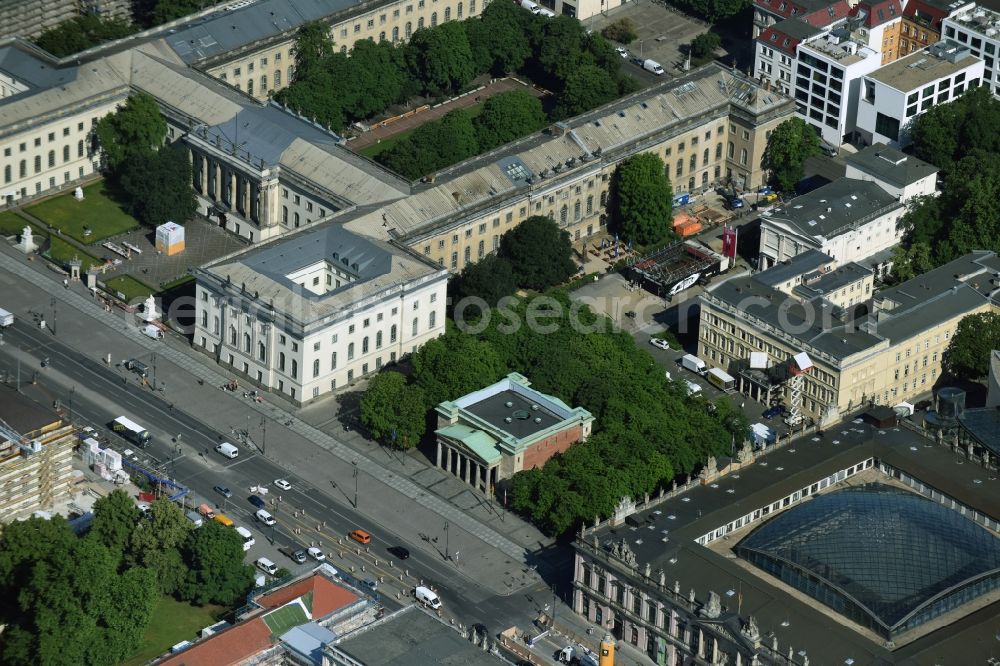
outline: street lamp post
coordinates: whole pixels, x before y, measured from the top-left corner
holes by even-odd
[[[446,539],[445,558],[446,560],[450,559],[449,554],[449,523],[446,521],[444,524],[444,530]]]
[[[353,475],[355,482],[354,504],[354,508],[357,509],[358,507],[358,462],[356,459],[352,462],[353,468]]]
[[[261,447],[262,455],[266,457],[266,418],[262,416],[260,422],[260,427],[262,432]]]
[[[56,335],[56,331],[57,301],[55,297],[50,298],[50,304],[53,311],[53,315],[51,329],[53,335]]]
[[[68,416],[69,418],[69,422],[72,423],[73,417],[73,399],[75,392],[75,385],[73,385],[70,392],[69,399],[69,412]]]

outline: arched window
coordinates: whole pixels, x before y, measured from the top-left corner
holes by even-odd
[[[282,222],[287,224],[288,220],[288,210],[287,206],[282,206]]]
[[[464,11],[463,13],[464,8],[462,2],[459,2],[457,6],[457,15],[458,19],[462,19]]]
[[[313,378],[318,377],[318,376],[320,372],[320,362],[317,358],[313,363]]]
[[[41,172],[42,167],[41,156],[35,156],[34,161],[34,170],[36,174]]]
[[[268,92],[267,83],[267,75],[262,75],[261,78],[260,85],[262,94],[266,94]]]
[[[362,353],[368,353],[369,349],[369,338],[370,337],[366,336],[363,338],[362,345]]]
[[[294,212],[294,225],[297,229],[298,228],[300,223],[300,217],[298,212]]]
[[[203,310],[202,312],[201,321],[201,325],[203,328],[207,328],[208,320],[208,312]]]
[[[415,338],[418,334],[418,318],[414,317],[412,321],[412,331],[411,335]]]
[[[63,161],[67,163],[70,159],[70,146],[66,144],[63,148]]]
[[[697,167],[697,158],[696,154],[691,154],[689,161],[689,171],[694,171]]]
[[[297,378],[297,361],[296,359],[292,359],[291,364],[291,375],[292,379]]]
[[[564,225],[567,223],[568,215],[568,208],[565,204],[561,207],[560,214],[560,223]]]
[[[244,337],[244,345],[243,345],[245,353],[250,353],[251,349],[251,338],[249,334],[245,332]]]
[[[386,35],[385,31],[381,31],[379,35],[379,37],[378,41],[381,42],[385,41],[386,37]]]
[[[406,39],[409,39],[412,33],[412,23],[408,21],[405,25],[404,31],[404,35]]]
[[[230,332],[230,343],[234,348],[237,344],[237,332],[234,326],[231,326],[229,330]]]
[[[435,327],[436,321],[436,312],[432,311],[429,315],[429,328],[432,329]]]
[[[433,12],[431,16],[431,27],[433,27],[437,26],[438,22],[437,16],[437,12]]]
[[[470,0],[469,11],[470,11],[470,15],[475,15],[476,11],[476,1],[474,0]]]
[[[355,351],[355,345],[352,341],[348,346],[348,360],[352,360],[354,359]]]
[[[50,168],[56,166],[56,154],[54,150],[50,150],[48,153],[48,165]]]
[[[451,18],[451,9],[450,7],[446,7],[444,11],[444,19],[447,23]]]
[[[392,29],[392,40],[395,44],[399,39],[399,30],[398,26]]]
[[[281,69],[276,69],[274,75],[274,84],[276,88],[281,86]]]
[[[732,141],[728,142],[728,158],[732,159],[734,157],[735,153],[735,147],[734,143]]]
[[[278,369],[283,372],[284,372],[285,368],[285,355],[284,351],[279,353],[279,358]]]
[[[581,217],[581,203],[579,200],[574,203],[574,220],[579,220]]]
[[[482,259],[485,253],[485,244],[484,240],[479,240],[478,245],[478,258]]]
[[[254,80],[250,78],[247,82],[247,93],[252,96],[254,93]]]
[[[716,146],[715,157],[717,159],[721,159],[722,157],[723,145],[720,141]]]
[[[5,183],[10,183],[12,180],[12,171],[10,165],[6,165],[4,169],[4,177]]]
[[[80,158],[84,157],[84,141],[79,139],[78,144],[78,157]]]
[[[746,148],[742,148],[744,149],[741,149],[740,162],[742,165],[746,165],[748,160],[748,152]]]
[[[586,214],[591,215],[593,211],[593,199],[594,201],[593,195],[589,195],[587,199]]]
[[[423,17],[419,17],[417,26],[418,30],[424,27],[424,19]]]
[[[220,332],[220,320],[218,316],[215,316],[214,319],[213,333],[218,336]]]
[[[390,343],[395,343],[397,340],[397,325],[393,324],[390,329]]]
[[[258,342],[258,357],[261,362],[264,362],[266,359],[266,350],[265,346],[263,342]]]
[[[19,173],[21,179],[27,176],[27,171],[26,160],[20,160],[20,164]]]
[[[380,330],[376,334],[376,349],[381,349],[383,342],[383,334]]]
[[[703,167],[708,165],[710,157],[710,150],[706,147],[703,152]]]
[[[703,172],[701,180],[702,187],[708,184],[708,180],[709,176],[707,171]]]

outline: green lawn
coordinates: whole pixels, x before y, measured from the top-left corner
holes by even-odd
[[[75,256],[81,260],[81,273],[86,272],[91,265],[101,265],[103,262],[91,255],[81,250],[55,235],[51,236],[51,243],[48,255],[52,260],[68,270],[68,262]]]
[[[63,233],[83,243],[93,244],[112,236],[132,230],[139,226],[139,222],[124,212],[119,204],[109,197],[105,189],[105,183],[101,181],[84,188],[84,201],[76,201],[71,191],[41,202],[26,209],[29,212],[54,227],[61,229]],[[92,231],[88,236],[83,235],[86,227]]]
[[[11,211],[4,211],[0,213],[0,236],[19,236],[25,225],[26,221],[15,213]]]
[[[401,141],[409,137],[417,128],[415,128],[396,134],[384,139],[380,142],[359,150],[358,153],[372,160],[377,155],[391,148]],[[483,112],[485,106],[481,103],[466,109],[470,114],[474,118]]]
[[[213,624],[228,611],[224,607],[212,605],[200,607],[177,601],[171,597],[163,596],[154,609],[152,619],[138,648],[131,658],[124,662],[124,666],[139,666],[168,651],[170,647],[184,640],[194,640],[201,629]]]
[[[144,299],[154,292],[154,290],[138,280],[128,275],[122,275],[110,279],[105,282],[105,287],[108,291],[117,292],[124,294],[126,302],[131,302],[136,299],[140,298]]]
[[[161,285],[160,291],[168,291],[177,288],[194,281],[195,277],[192,275],[185,275],[165,283]]]
[[[308,622],[308,620],[302,607],[298,604],[289,604],[270,613],[264,618],[266,623],[273,635],[280,636],[292,628]]]

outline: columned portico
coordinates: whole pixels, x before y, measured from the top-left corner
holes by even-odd
[[[488,494],[494,486],[498,477],[499,465],[499,457],[495,462],[487,463],[458,443],[454,445],[438,440],[437,445],[436,466],[457,477],[481,493]]]

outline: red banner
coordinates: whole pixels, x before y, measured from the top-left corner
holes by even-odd
[[[735,228],[726,226],[724,229],[723,236],[723,254],[725,257],[734,258],[736,257],[737,240],[737,232]]]

